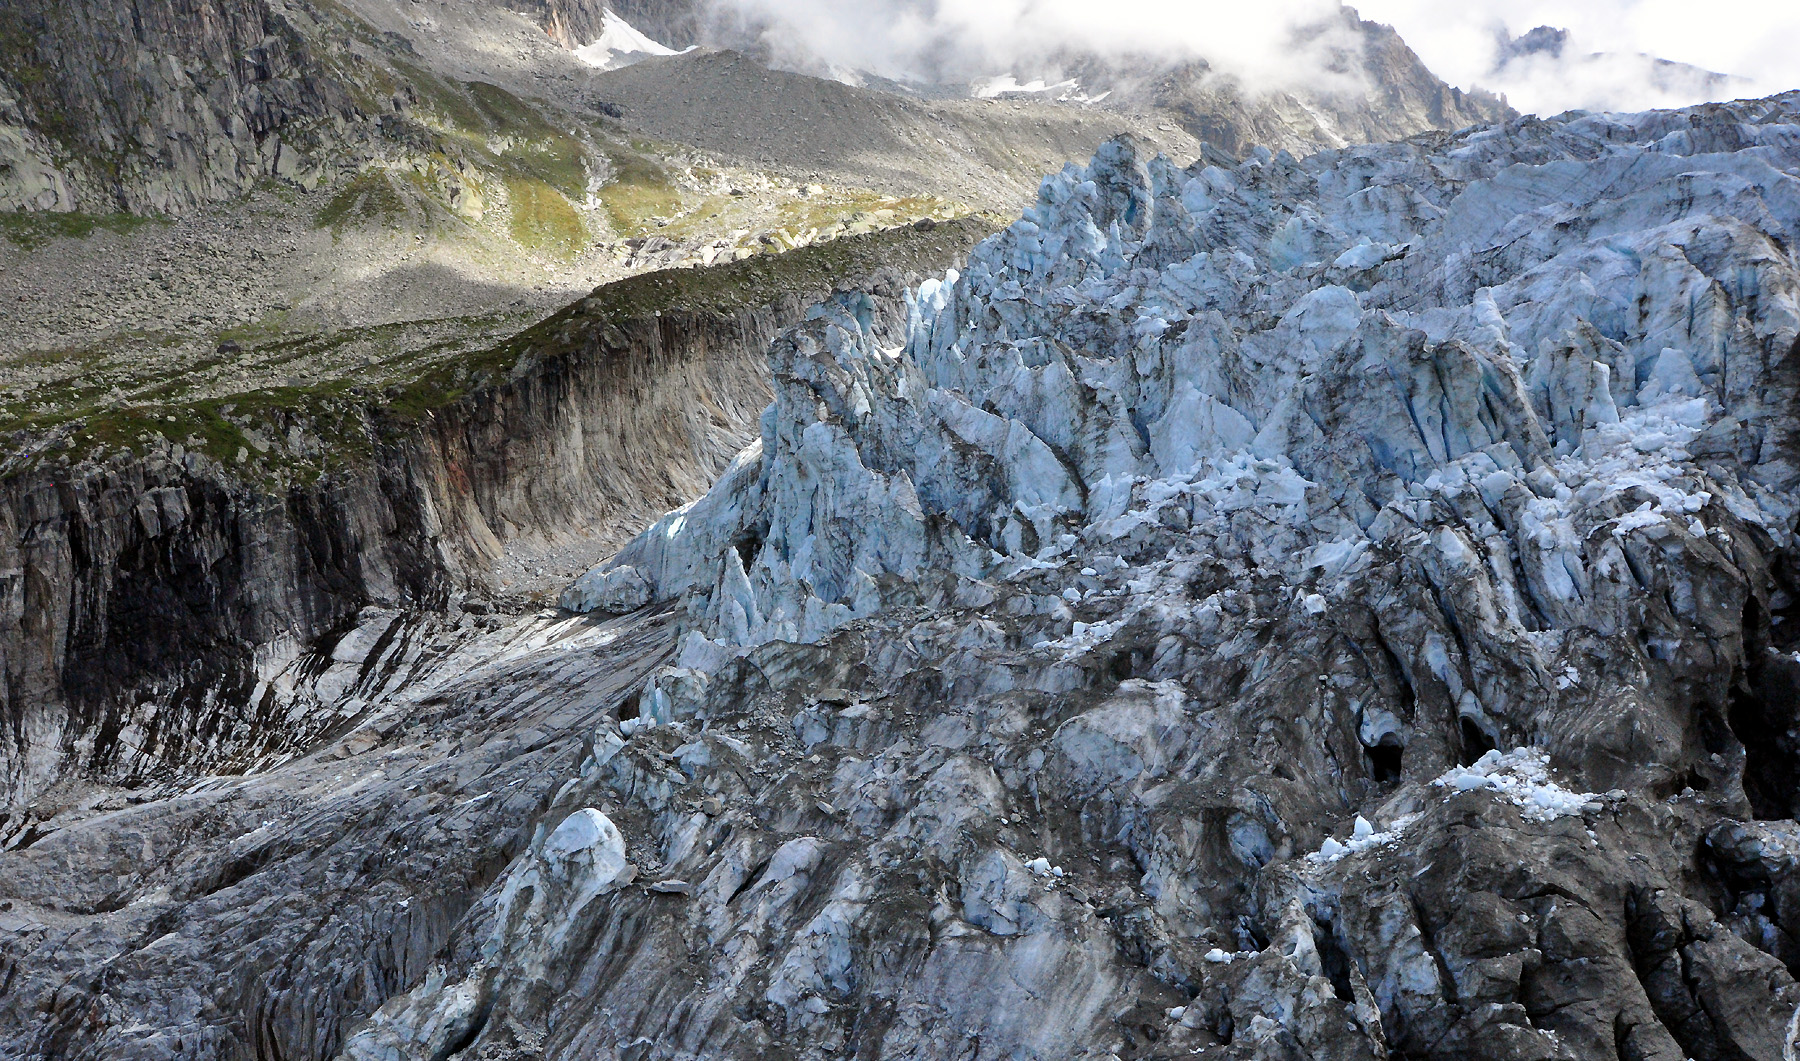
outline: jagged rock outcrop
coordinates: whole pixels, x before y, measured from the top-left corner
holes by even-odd
[[[369,118],[300,32],[334,16],[304,2],[256,0],[76,0],[70,3],[13,0],[0,39],[0,176],[0,210],[180,212],[206,201],[236,197],[260,178],[318,179],[321,144],[341,139],[346,123],[362,123]]]
[[[545,1058],[1282,1058],[1783,1059],[1796,1050],[1794,770],[1794,373],[1800,362],[1800,96],[1681,112],[1529,120],[1396,144],[1178,168],[1121,143],[1045,182],[1037,206],[945,282],[928,282],[903,303],[844,292],[772,344],[773,394],[760,435],[705,497],[661,520],[570,593],[570,603],[646,604],[626,616],[523,620],[460,649],[290,763],[138,805],[94,799],[0,857],[1,1048],[24,1057]]]
[[[1227,151],[1243,154],[1256,145],[1303,150],[1400,139],[1431,130],[1452,130],[1504,120],[1515,114],[1501,98],[1480,90],[1466,92],[1450,85],[1432,73],[1392,27],[1360,19],[1352,9],[1342,8],[1335,17],[1305,30],[1306,37],[1330,41],[1328,67],[1315,87],[1250,90],[1233,79],[1213,72],[1205,62],[1185,64],[1135,85],[1128,82],[1117,103],[1155,106],[1172,112],[1188,132]]]
[[[576,49],[599,38],[605,30],[605,15],[609,11],[660,43],[676,48],[683,48],[698,43],[702,25],[708,21],[700,6],[687,0],[530,0],[515,9],[532,13],[550,37],[567,48]]]
[[[366,449],[368,456],[330,462],[326,473],[264,483],[179,442],[159,441],[105,462],[50,460],[0,483],[0,721],[0,832],[15,840],[33,827],[32,799],[68,775],[138,785],[269,765],[302,748],[345,717],[345,697],[366,681],[363,700],[431,653],[401,635],[400,611],[438,608],[495,592],[489,570],[511,542],[621,542],[670,506],[704,491],[750,436],[769,395],[763,352],[771,339],[841,282],[899,294],[906,284],[957,261],[986,229],[972,221],[855,238],[777,258],[639,277],[603,288],[498,350],[492,377],[467,395],[409,415],[373,402],[331,429],[297,416],[264,427],[296,464],[323,448]]]

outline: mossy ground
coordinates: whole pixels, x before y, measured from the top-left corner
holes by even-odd
[[[95,214],[68,212],[22,213],[0,212],[0,235],[21,248],[29,250],[42,246],[58,238],[85,238],[100,230],[126,234],[149,225],[167,224],[163,219],[129,214]]]
[[[263,321],[229,330],[222,337],[242,347],[183,362],[152,375],[134,374],[122,388],[116,349],[47,351],[11,360],[14,368],[38,367],[56,378],[32,388],[0,390],[0,473],[7,476],[61,456],[76,458],[142,450],[161,441],[178,443],[261,481],[312,479],[332,468],[360,462],[371,451],[370,419],[383,410],[383,388],[392,392],[438,363],[491,348],[495,341],[463,338],[492,333],[514,317],[493,316],[427,322],[433,331],[453,338],[434,341],[420,337],[421,323],[401,323],[296,337],[284,334],[278,321]],[[234,388],[229,385],[235,371],[247,368],[266,384]],[[139,348],[157,346],[159,336],[135,336]],[[289,429],[298,427],[297,445],[287,441]]]
[[[339,229],[354,224],[388,224],[407,215],[407,206],[386,171],[374,170],[357,175],[333,195],[317,213],[315,219],[318,226]]]
[[[562,260],[574,258],[587,245],[588,233],[578,214],[568,200],[546,182],[528,177],[514,177],[507,180],[510,216],[509,231],[514,241],[526,250]]]
[[[666,170],[655,158],[655,145],[639,142],[611,145],[606,155],[612,178],[598,194],[613,230],[621,236],[632,237],[644,235],[653,228],[658,220],[666,221],[681,212],[684,200]]]

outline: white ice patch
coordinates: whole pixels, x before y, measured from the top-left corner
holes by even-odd
[[[1595,794],[1570,792],[1550,780],[1547,753],[1537,748],[1520,748],[1506,753],[1491,750],[1470,766],[1452,769],[1433,781],[1433,785],[1458,792],[1487,789],[1519,808],[1526,820],[1549,821],[1561,817],[1581,814],[1587,806],[1601,798]]]
[[[1059,652],[1065,661],[1075,658],[1110,640],[1125,624],[1124,619],[1097,623],[1074,622],[1069,636],[1060,639],[1040,641],[1033,648]]]
[[[1400,839],[1407,827],[1417,820],[1418,815],[1404,815],[1396,819],[1387,830],[1377,831],[1368,820],[1359,815],[1355,819],[1351,838],[1343,841],[1328,837],[1323,843],[1319,851],[1306,856],[1307,861],[1315,864],[1334,863],[1348,856],[1358,854],[1393,843]]]
[[[679,51],[667,47],[645,35],[608,9],[603,13],[601,34],[592,41],[573,50],[573,54],[584,63],[602,70],[618,69],[652,57],[670,56],[692,51],[692,47]]]
[[[1046,97],[1061,102],[1086,103],[1099,103],[1111,95],[1110,91],[1088,95],[1075,78],[1050,83],[1040,78],[1020,82],[1014,74],[996,76],[977,79],[970,84],[970,96],[980,99],[991,99],[1017,95],[1033,95]]]

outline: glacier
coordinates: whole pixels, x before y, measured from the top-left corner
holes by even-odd
[[[522,719],[496,743],[562,750],[519,847],[420,974],[346,1037],[343,1058],[456,1057],[1055,1059],[1789,1061],[1800,1046],[1800,551],[1795,452],[1800,353],[1800,95],[1672,112],[1564,115],[1311,155],[1211,153],[1185,170],[1122,139],[1044,181],[1036,205],[952,273],[900,295],[840,291],[769,348],[774,395],[759,434],[706,495],[668,515],[567,590],[561,628],[481,716]],[[596,721],[560,745],[534,720],[540,703]]]
[[[1588,1058],[1793,1057],[1800,897],[1789,895],[1797,809],[1795,400],[1800,338],[1800,94],[1768,100],[1644,114],[1572,114],[1313,154],[1212,155],[1184,169],[1123,139],[1043,182],[1036,204],[957,271],[893,304],[843,292],[771,347],[775,396],[754,443],[708,495],[665,518],[564,594],[574,610],[675,609],[681,647],[638,697],[664,741],[694,740],[761,708],[791,713],[798,752],[841,756],[825,806],[863,839],[838,855],[827,944],[790,950],[768,997],[791,1032],[841,1042],[857,999],[887,991],[905,1017],[878,1038],[877,1056],[1119,1056]],[[940,843],[965,925],[1010,944],[987,959],[931,973],[995,1014],[852,970],[881,935],[867,877]],[[1124,994],[1082,909],[1125,931],[1168,996],[1142,1037],[1062,1049],[1063,1022],[1028,1028],[1008,1014]],[[1063,846],[1009,837],[1021,802]],[[1035,868],[1068,863],[1093,874],[1076,894]]]
[[[1475,607],[1474,621],[1541,684],[1554,684],[1569,650],[1558,631],[1623,632],[1658,554],[1732,563],[1734,542],[1786,549],[1796,510],[1788,391],[1800,300],[1791,246],[1800,233],[1795,127],[1775,104],[1755,122],[1701,124],[1685,113],[1571,117],[1310,156],[1259,155],[1232,169],[1141,159],[1126,140],[1044,182],[1037,205],[956,273],[911,295],[905,320],[877,318],[867,297],[842,297],[772,351],[777,394],[755,443],[707,497],[663,520],[564,595],[571,608],[680,598],[693,619],[683,667],[705,670],[769,640],[812,642],[890,607],[978,602],[1002,582],[1027,594],[1049,644],[1087,642],[1159,607],[1201,559],[1277,578],[1307,616],[1357,598],[1374,566],[1408,557]],[[1456,684],[1460,716],[1511,746],[1537,737],[1515,686],[1494,676]],[[1674,625],[1701,618],[1691,586],[1672,593]]]

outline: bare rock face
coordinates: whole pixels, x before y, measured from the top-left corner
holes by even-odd
[[[0,123],[0,205],[2,209],[179,212],[201,202],[241,195],[258,178],[317,176],[319,147],[347,122],[361,122],[366,115],[298,31],[327,16],[311,5],[249,0],[149,0],[58,3],[22,0],[10,6],[0,48],[7,61],[0,75]]]
[[[751,443],[705,497],[664,517],[569,591],[569,605],[644,606],[626,615],[515,619],[413,665],[292,760],[133,805],[129,792],[97,792],[0,854],[0,1053],[33,1058],[1178,1058],[1781,1059],[1800,1049],[1795,799],[1794,381],[1800,338],[1800,96],[1687,111],[1522,121],[1397,144],[1179,168],[1121,141],[1045,182],[1036,206],[951,276],[894,299],[840,291],[769,347],[774,396]],[[343,655],[375,660],[439,620],[415,615]]]

